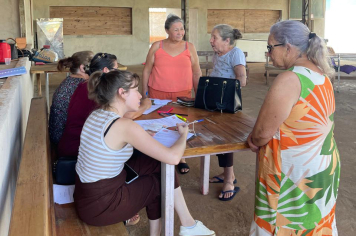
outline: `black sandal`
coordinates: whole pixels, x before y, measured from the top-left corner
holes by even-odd
[[[185,174],[189,173],[190,169],[189,165],[186,163],[179,163],[177,166],[180,173],[181,174]],[[188,171],[186,172],[182,172],[182,169],[188,169]]]

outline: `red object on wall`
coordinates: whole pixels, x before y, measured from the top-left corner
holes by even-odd
[[[5,62],[5,58],[11,58],[11,49],[9,44],[5,42],[7,41],[6,40],[0,40],[0,63],[4,64]]]

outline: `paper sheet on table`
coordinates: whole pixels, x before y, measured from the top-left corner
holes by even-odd
[[[151,98],[152,101],[154,101],[154,104],[159,105],[166,105],[173,100],[169,100],[155,99]]]
[[[148,114],[156,110],[164,105],[165,104],[158,104],[156,105],[151,105],[151,107],[143,112],[144,115]]]
[[[180,136],[178,132],[166,129],[161,129],[160,131],[156,133],[153,137],[162,144],[166,146],[166,147],[170,147],[178,140]],[[193,136],[193,134],[192,133],[188,133],[187,138],[187,140]]]
[[[182,121],[178,118],[175,116],[173,115],[168,117],[157,119],[142,120],[134,121],[137,123],[145,130],[159,131],[161,128],[165,127],[169,127],[176,126],[177,123],[182,123]]]
[[[53,184],[53,190],[54,202],[60,204],[65,204],[74,202],[73,196],[75,185],[61,185]]]

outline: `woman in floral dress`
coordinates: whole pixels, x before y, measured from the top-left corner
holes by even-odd
[[[267,48],[274,66],[288,70],[282,73],[276,78],[267,95],[252,133],[247,138],[252,151],[259,151],[259,166],[255,202],[255,213],[250,232],[251,236],[289,235],[308,236],[337,235],[335,216],[335,210],[340,174],[340,157],[333,134],[334,126],[335,98],[331,81],[332,72],[327,56],[327,51],[323,40],[301,23],[294,21],[285,21],[274,24],[271,29]]]

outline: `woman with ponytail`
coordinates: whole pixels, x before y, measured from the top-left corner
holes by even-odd
[[[78,85],[78,86],[73,95],[68,108],[68,116],[64,131],[61,139],[58,145],[58,155],[61,157],[77,157],[79,148],[80,140],[80,135],[85,121],[93,110],[97,108],[97,104],[92,100],[88,99],[88,83],[86,82]],[[107,53],[103,53],[99,52],[92,59],[89,67],[87,71],[89,75],[98,71],[102,72],[107,73],[114,70],[117,70],[118,66],[117,58],[115,55]],[[141,101],[141,105],[139,110],[134,112],[128,112],[125,117],[133,119],[141,115],[146,109],[150,108],[151,104],[151,100],[147,98]]]
[[[49,132],[51,143],[57,145],[62,135],[65,125],[67,118],[67,111],[68,107],[71,97],[79,84],[85,81],[90,77],[86,74],[86,70],[90,62],[94,55],[92,51],[83,51],[75,53],[70,57],[63,59],[59,61],[57,66],[58,70],[63,72],[65,68],[69,68],[71,74],[67,78],[63,80],[59,86],[55,91],[53,95],[51,109],[50,107],[49,126]]]
[[[92,112],[85,123],[81,134],[78,161],[76,165],[76,179],[74,197],[75,207],[80,218],[88,224],[98,226],[110,225],[128,219],[145,207],[148,216],[151,236],[160,236],[161,224],[161,162],[173,165],[178,164],[185,150],[188,127],[185,123],[177,124],[177,128],[180,135],[179,139],[169,148],[158,142],[136,123],[130,119],[123,117],[128,112],[139,111],[141,95],[138,90],[139,80],[138,76],[129,72],[116,70],[105,73],[98,71],[91,75],[88,83],[89,97],[98,105],[98,109]],[[175,182],[174,198],[175,208],[182,224],[179,235],[215,235],[214,231],[209,230],[200,221],[194,220],[188,209],[176,175]],[[131,168],[137,173],[137,178],[127,182],[127,172]]]
[[[277,76],[267,94],[252,132],[247,139],[251,150],[258,153],[258,171],[255,204],[255,213],[250,232],[250,236],[267,235],[338,235],[335,217],[335,211],[340,175],[340,157],[333,134],[334,126],[335,98],[332,84],[330,79],[333,75],[329,62],[327,51],[324,40],[314,33],[310,32],[308,27],[297,21],[283,21],[271,26],[267,49],[274,66],[288,70]]]
[[[214,68],[210,75],[212,77],[238,79],[241,87],[245,86],[247,78],[246,75],[246,61],[245,56],[242,50],[236,46],[236,40],[237,40],[243,37],[238,29],[233,29],[230,25],[224,24],[214,26],[211,35],[210,43],[215,53],[213,57]],[[227,153],[225,154],[218,154],[219,166],[225,169],[221,174],[215,176],[210,179],[210,183],[223,183],[222,190],[217,198],[222,201],[228,201],[233,199],[240,188],[234,186],[237,181],[234,174],[233,167],[233,153]]]

